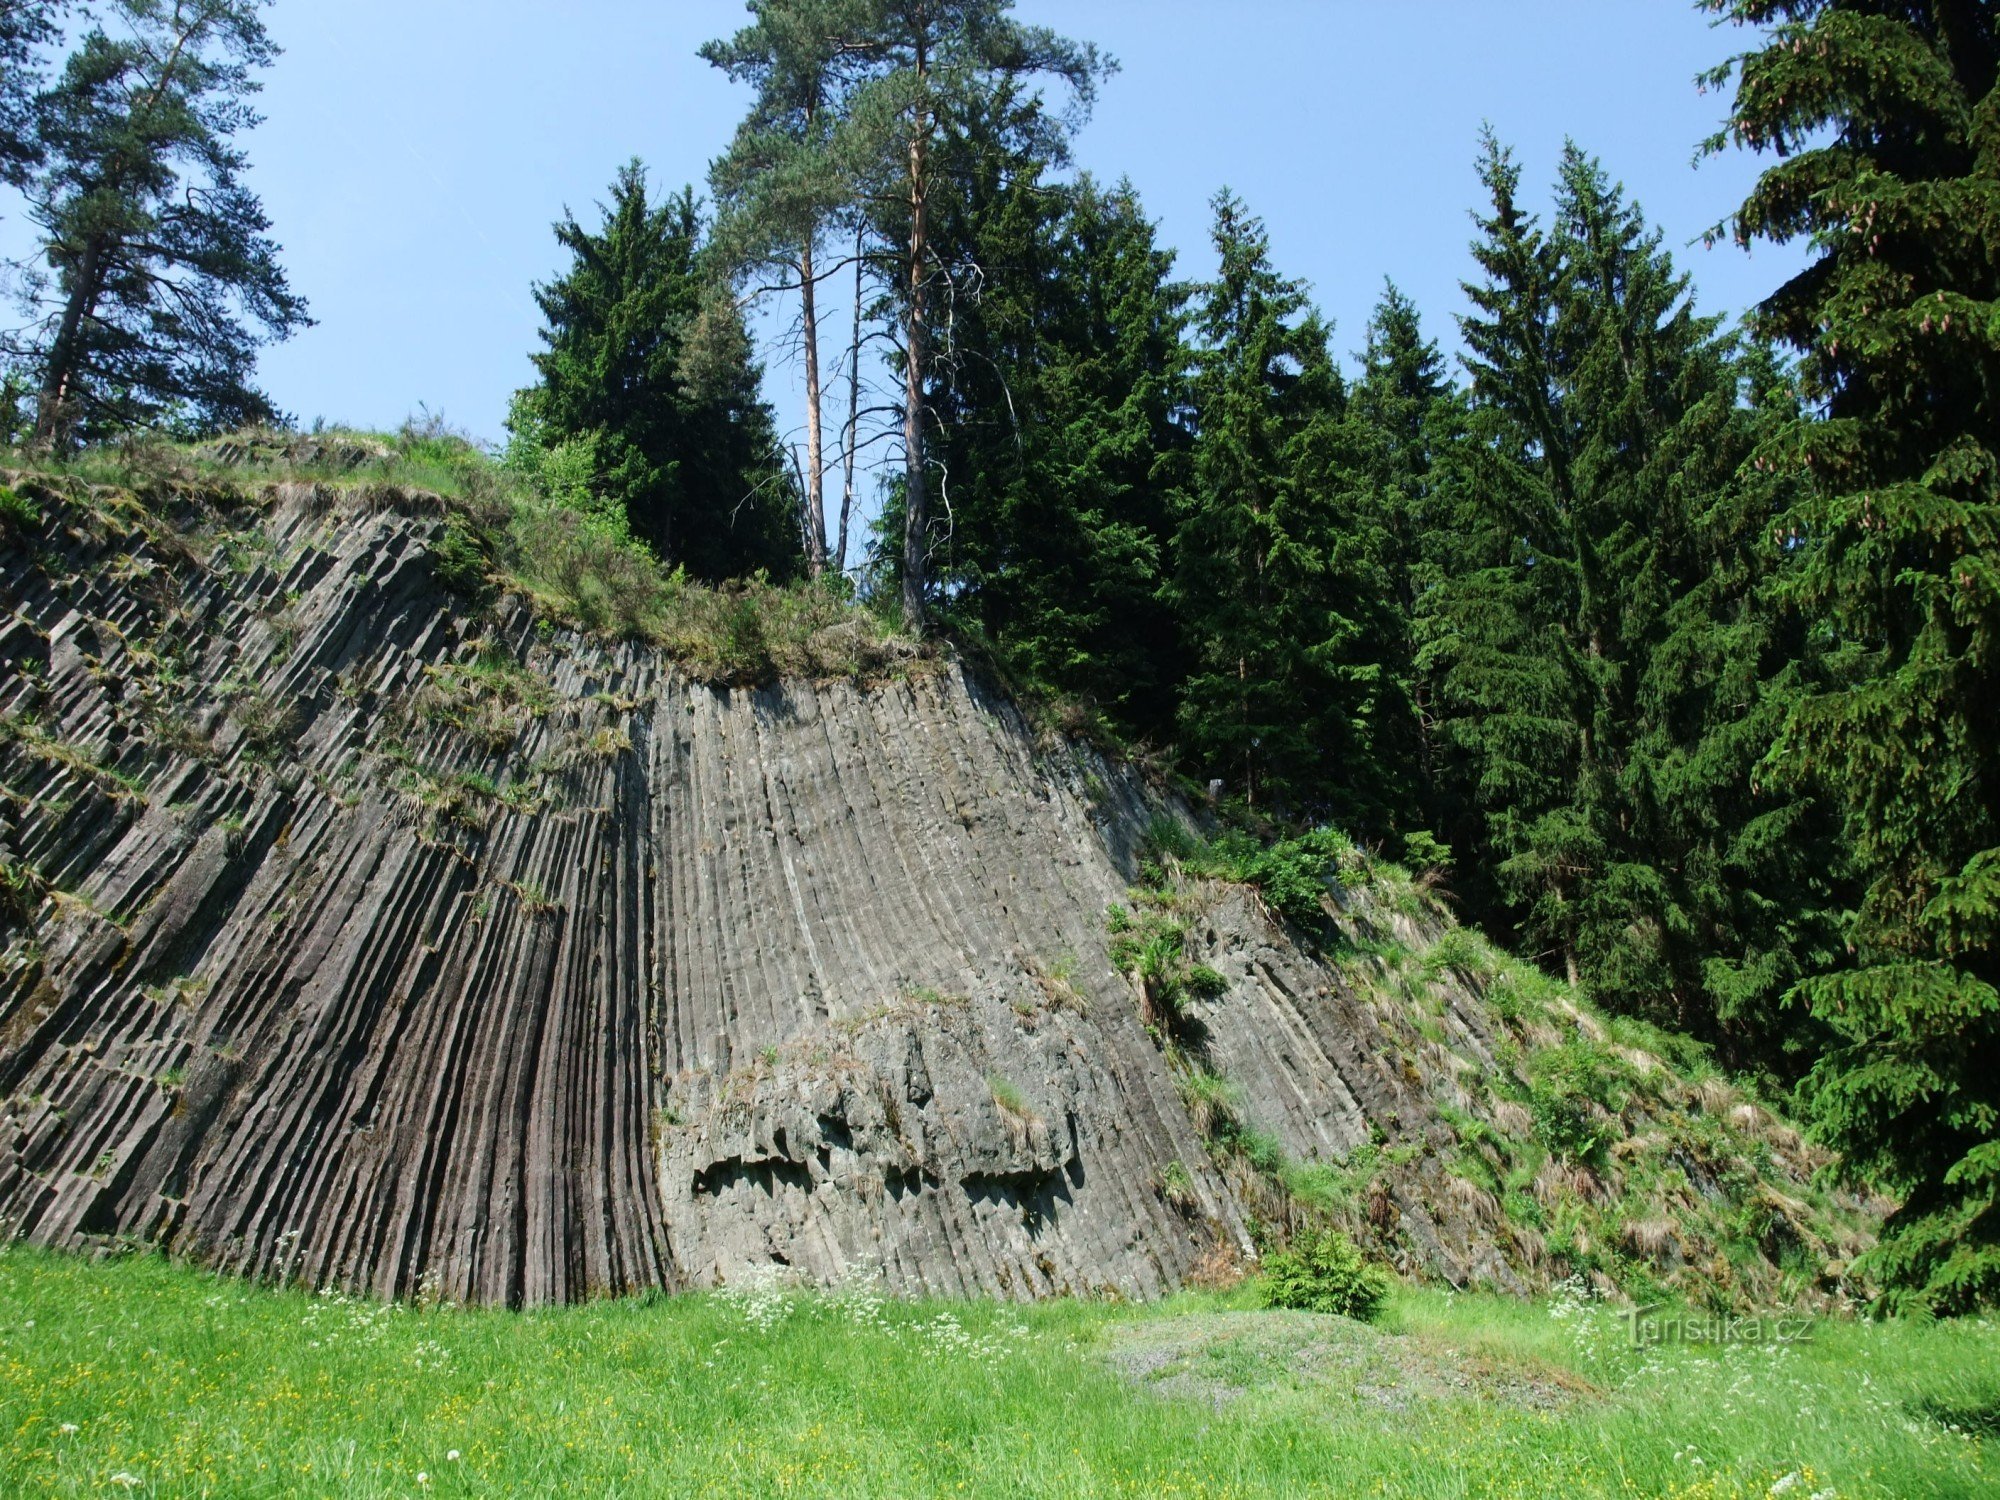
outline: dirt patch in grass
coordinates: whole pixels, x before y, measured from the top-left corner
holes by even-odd
[[[1389,1412],[1406,1412],[1422,1404],[1464,1402],[1498,1403],[1524,1410],[1557,1411],[1596,1394],[1589,1384],[1567,1371],[1437,1347],[1421,1337],[1387,1333],[1344,1317],[1282,1311],[1216,1313],[1144,1320],[1110,1328],[1105,1354],[1113,1368],[1136,1384],[1166,1398],[1198,1401],[1220,1410],[1248,1396],[1290,1392],[1310,1393],[1316,1400],[1342,1400]]]

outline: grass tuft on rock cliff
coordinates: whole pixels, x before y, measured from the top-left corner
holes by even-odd
[[[1586,995],[1461,927],[1431,884],[1325,828],[1269,842],[1227,827],[1203,837],[1178,819],[1155,818],[1140,863],[1141,881],[1108,916],[1114,962],[1129,975],[1209,1149],[1260,1213],[1269,1246],[1337,1230],[1406,1271],[1410,1254],[1404,1210],[1421,1205],[1438,1221],[1479,1225],[1528,1287],[1580,1276],[1601,1293],[1643,1302],[1680,1298],[1720,1311],[1784,1306],[1852,1310],[1873,1294],[1851,1271],[1885,1209],[1829,1185],[1830,1155],[1807,1140],[1748,1080],[1726,1078],[1698,1042],[1595,1007]],[[1381,1038],[1382,1062],[1419,1088],[1435,1118],[1428,1127],[1358,1146],[1338,1158],[1288,1153],[1210,1045],[1208,1018],[1233,985],[1217,968],[1241,923],[1221,914],[1246,892],[1307,948],[1329,959]]]
[[[888,617],[856,600],[845,581],[773,581],[761,576],[720,585],[703,584],[665,566],[618,523],[566,504],[467,439],[434,422],[408,424],[395,434],[334,430],[303,434],[256,430],[201,444],[180,444],[149,436],[55,460],[25,453],[0,454],[9,499],[0,506],[0,545],[33,543],[52,528],[142,529],[159,549],[194,563],[214,558],[244,566],[258,557],[258,513],[274,502],[278,486],[305,486],[328,507],[413,509],[435,513],[444,522],[432,545],[434,570],[469,613],[488,613],[510,598],[529,602],[539,618],[597,635],[646,642],[664,649],[700,680],[732,684],[763,683],[786,677],[879,677],[913,669],[929,657]]]

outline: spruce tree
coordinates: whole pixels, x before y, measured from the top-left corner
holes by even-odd
[[[589,230],[570,214],[555,226],[556,239],[572,258],[564,273],[534,291],[546,324],[534,363],[542,379],[517,399],[514,423],[519,434],[546,446],[587,439],[597,457],[596,486],[605,502],[665,560],[702,579],[794,571],[802,550],[792,496],[777,459],[773,424],[740,320],[728,305],[716,306],[700,258],[700,218],[691,188],[656,205],[649,198],[644,168],[635,160],[619,171],[599,228]]]
[[[1714,319],[1695,315],[1685,281],[1636,207],[1574,146],[1563,156],[1554,222],[1546,230],[1520,207],[1518,167],[1490,138],[1482,171],[1493,203],[1474,253],[1486,274],[1463,325],[1474,379],[1471,441],[1458,450],[1453,528],[1437,586],[1425,603],[1451,744],[1485,828],[1482,850],[1505,920],[1610,1006],[1705,1034],[1756,1061],[1784,1051],[1776,1003],[1816,939],[1827,858],[1805,803],[1755,784],[1755,763],[1797,678],[1787,640],[1771,626],[1768,580],[1783,558],[1771,539],[1783,493],[1743,464],[1768,420],[1743,400],[1747,368]]]
[[[1198,296],[1194,324],[1199,337],[1191,393],[1196,429],[1187,485],[1178,500],[1168,595],[1191,653],[1179,713],[1183,742],[1198,768],[1250,805],[1332,820],[1357,833],[1374,833],[1392,820],[1390,774],[1378,755],[1377,726],[1384,710],[1385,614],[1392,606],[1381,565],[1385,542],[1364,501],[1366,439],[1347,417],[1345,387],[1328,351],[1328,331],[1299,285],[1274,271],[1263,224],[1226,190],[1213,201],[1220,274]]]
[[[1635,728],[1624,790],[1658,897],[1608,908],[1599,931],[1617,945],[1623,920],[1656,921],[1666,934],[1671,1005],[1651,1006],[1664,1019],[1715,1042],[1725,1062],[1790,1086],[1825,1047],[1826,1027],[1787,999],[1801,975],[1832,960],[1839,948],[1837,912],[1852,899],[1851,877],[1838,820],[1824,800],[1772,777],[1761,763],[1792,708],[1830,670],[1821,643],[1783,597],[1792,557],[1783,521],[1799,492],[1791,474],[1745,459],[1801,414],[1793,371],[1767,346],[1754,343],[1736,355],[1737,401],[1708,433],[1695,429],[1694,440],[1713,443],[1735,466],[1727,482],[1685,496],[1685,547],[1661,562],[1669,570],[1668,599],[1635,684]],[[1603,982],[1611,994],[1622,977],[1606,967]]]
[[[108,0],[112,29],[93,24],[38,107],[36,126],[43,163],[25,189],[46,267],[34,299],[41,316],[21,354],[38,383],[37,439],[56,444],[164,419],[207,431],[275,417],[268,399],[250,384],[256,349],[310,323],[305,302],[290,291],[260,201],[241,179],[247,160],[236,139],[259,121],[248,100],[261,87],[254,75],[277,55],[259,15],[264,0]]]
[[[951,626],[984,639],[1023,685],[1090,701],[1124,734],[1160,741],[1170,737],[1178,655],[1171,615],[1158,596],[1164,573],[1172,466],[1186,446],[1179,416],[1186,289],[1171,282],[1172,254],[1160,247],[1129,183],[1108,189],[1086,176],[1071,185],[1050,182],[1044,164],[1006,144],[1019,132],[987,128],[974,116],[972,128],[946,142],[951,178],[964,189],[939,205],[932,243],[967,291],[954,305],[949,342],[940,348],[931,406],[937,422],[932,461],[946,480],[951,524],[936,553],[940,613]],[[1004,92],[994,110],[1037,107]]]
[[[1183,667],[1178,627],[1160,592],[1167,576],[1175,478],[1185,464],[1188,436],[1183,421],[1187,287],[1172,280],[1173,252],[1162,247],[1129,182],[1106,189],[1087,177],[1063,198],[1051,286],[1056,308],[1036,373],[1037,470],[1015,494],[1002,522],[1003,534],[1015,539],[1019,554],[997,601],[1010,653],[1033,677],[1098,704],[1123,732],[1158,744],[1172,738],[1174,696]]]
[[[1847,931],[1852,960],[1805,980],[1799,992],[1840,1039],[1811,1076],[1806,1097],[1848,1171],[1901,1197],[1871,1263],[1890,1300],[1954,1313],[2000,1300],[2000,691],[2000,266],[1992,228],[2000,212],[2000,5],[1991,0],[1708,0],[1707,10],[1763,31],[1756,45],[1708,80],[1735,93],[1726,127],[1709,149],[1735,144],[1777,155],[1734,218],[1737,239],[1807,240],[1814,260],[1758,308],[1759,327],[1797,350],[1803,392],[1822,420],[1799,420],[1765,446],[1764,462],[1811,475],[1812,485],[1787,530],[1798,557],[1794,601],[1826,638],[1837,672],[1798,703],[1771,758],[1772,771],[1837,800],[1866,887]]]
[[[1424,336],[1417,307],[1390,282],[1369,321],[1351,408],[1368,447],[1368,504],[1384,543],[1381,562],[1392,602],[1384,635],[1384,701],[1378,740],[1380,758],[1402,768],[1405,832],[1455,835],[1468,812],[1447,802],[1437,731],[1437,685],[1420,636],[1424,598],[1435,580],[1450,521],[1440,483],[1464,427],[1463,405],[1436,343]]]

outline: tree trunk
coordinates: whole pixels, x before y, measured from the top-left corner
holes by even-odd
[[[816,580],[824,574],[827,558],[824,501],[824,470],[820,373],[813,242],[810,234],[801,247],[800,263],[806,394],[806,455],[807,557],[809,576]]]
[[[83,325],[94,311],[99,291],[98,282],[103,250],[102,238],[94,235],[85,244],[71,292],[50,351],[39,395],[35,436],[38,446],[54,447],[67,427],[64,415],[76,371]]]
[[[903,549],[902,606],[907,625],[920,632],[924,629],[928,539],[928,525],[923,398],[926,357],[925,257],[927,249],[927,192],[924,180],[928,123],[921,104],[912,124],[908,150],[911,219],[908,268],[909,299],[906,322],[906,380],[904,426],[906,469],[905,522]],[[925,86],[926,57],[920,44],[915,57],[919,91]]]
[[[107,246],[103,234],[88,239],[78,264],[76,280],[51,347],[38,402],[35,438],[38,445],[53,447],[65,430],[64,411],[75,385],[83,324],[94,315],[101,292],[101,264]],[[134,108],[130,119],[138,124],[148,121],[174,82],[182,57],[198,32],[204,31],[214,19],[205,8],[193,16],[181,17],[177,7],[172,45],[145,97]],[[103,186],[114,194],[120,191],[127,164],[116,152],[105,166]]]
[[[859,434],[860,358],[864,288],[863,231],[857,230],[855,250],[855,279],[852,332],[849,352],[848,395],[848,412],[844,459],[844,477],[835,565],[845,575],[850,520],[855,490],[855,472]]]

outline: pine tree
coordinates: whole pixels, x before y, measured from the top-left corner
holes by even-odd
[[[542,380],[516,400],[516,433],[545,445],[588,440],[598,459],[596,485],[606,501],[664,560],[710,581],[765,570],[779,576],[793,572],[802,550],[790,492],[777,461],[771,414],[759,396],[759,371],[749,357],[748,338],[732,308],[715,305],[699,257],[700,219],[691,188],[656,205],[650,202],[643,166],[635,160],[619,171],[599,229],[587,229],[571,214],[555,226],[556,238],[573,259],[563,275],[535,289],[545,349],[532,357]]]
[[[819,577],[828,562],[825,480],[829,460],[824,435],[819,308],[822,281],[854,269],[848,262],[823,258],[827,235],[855,217],[858,207],[844,124],[845,103],[864,49],[856,39],[865,16],[862,0],[751,0],[752,23],[727,40],[707,43],[699,55],[734,79],[752,84],[757,96],[725,155],[712,164],[710,180],[719,208],[713,251],[751,299],[783,291],[798,296],[800,352],[805,383],[804,529],[809,573]]]
[[[25,189],[47,268],[45,315],[21,355],[39,384],[38,439],[46,443],[86,438],[165,418],[200,429],[225,428],[275,416],[268,400],[249,383],[257,347],[310,324],[305,302],[290,291],[259,199],[241,180],[247,159],[234,141],[259,121],[247,100],[261,87],[253,75],[276,56],[259,15],[261,0],[109,0],[116,33],[92,26],[38,107],[37,134],[46,161]]]
[[[898,324],[903,385],[904,468],[900,495],[903,535],[896,569],[904,615],[921,627],[928,611],[930,558],[934,542],[929,458],[935,324],[940,303],[956,291],[931,242],[932,220],[939,200],[957,189],[940,171],[950,163],[941,146],[968,118],[986,111],[1001,88],[1050,77],[1067,87],[1074,108],[1063,117],[1041,109],[1011,109],[998,118],[1020,134],[1008,148],[1042,163],[1058,165],[1066,160],[1068,137],[1093,101],[1096,84],[1112,67],[1091,48],[1012,18],[1012,0],[866,0],[854,40],[854,54],[866,61],[862,75],[847,100],[845,127],[861,195],[875,230],[877,260],[892,269],[896,294],[889,304]]]
[[[2000,208],[2000,6],[1988,0],[1708,0],[1707,9],[1766,34],[1708,80],[1736,92],[1726,128],[1709,149],[1734,143],[1778,155],[1734,218],[1738,240],[1807,238],[1816,258],[1758,309],[1759,327],[1799,351],[1802,389],[1825,419],[1795,422],[1765,449],[1766,463],[1808,471],[1815,482],[1793,519],[1797,603],[1827,636],[1837,673],[1797,705],[1771,758],[1774,771],[1839,801],[1846,837],[1867,884],[1847,934],[1852,961],[1806,980],[1800,993],[1841,1039],[1814,1071],[1806,1096],[1848,1171],[1902,1197],[1871,1263],[1890,1300],[1955,1312],[2000,1300],[2000,692],[2000,276],[1993,230]]]
[[[1383,612],[1391,607],[1380,564],[1385,544],[1362,499],[1368,445],[1359,427],[1347,419],[1345,387],[1328,351],[1328,331],[1299,285],[1272,269],[1265,228],[1226,190],[1213,200],[1220,273],[1198,298],[1195,323],[1199,338],[1192,389],[1196,434],[1186,488],[1179,500],[1168,590],[1191,655],[1179,713],[1184,742],[1199,767],[1254,807],[1283,807],[1297,816],[1326,817],[1357,833],[1373,833],[1391,820],[1389,774],[1376,752],[1384,682]]]
[[[25,186],[44,157],[35,126],[35,99],[44,78],[39,50],[56,36],[58,18],[65,6],[64,0],[7,0],[0,4],[0,180],[17,187]]]

